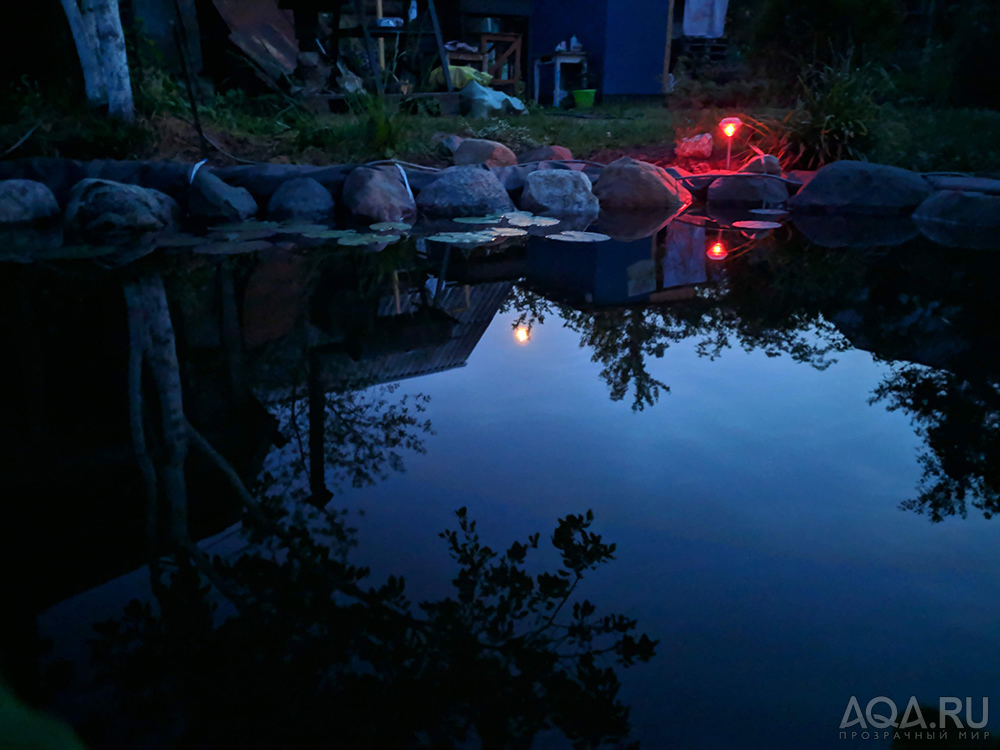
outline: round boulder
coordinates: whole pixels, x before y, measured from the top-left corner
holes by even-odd
[[[813,212],[871,214],[909,213],[923,202],[931,192],[931,186],[920,174],[894,167],[855,161],[839,161],[822,167],[812,180],[801,189],[789,202],[789,207],[796,211]]]
[[[526,152],[517,157],[520,164],[547,161],[572,161],[574,157],[570,149],[562,146],[554,145],[546,145]]]
[[[290,219],[321,220],[328,219],[335,205],[330,192],[317,181],[309,177],[301,177],[283,182],[270,198],[267,208],[268,218],[281,221]]]
[[[598,197],[602,209],[625,210],[623,211],[651,208],[665,208],[673,210],[690,205],[692,197],[689,191],[662,168],[655,165],[625,157],[607,165],[593,187],[593,193]]]
[[[570,170],[536,170],[527,175],[521,198],[521,208],[536,213],[559,215],[596,215],[599,210],[599,201],[592,191],[592,186],[588,177],[581,172]]]
[[[417,206],[428,215],[440,217],[475,216],[513,210],[514,206],[505,188],[494,174],[484,168],[469,166],[458,166],[444,169],[438,177],[421,191],[417,199]]]
[[[393,166],[386,168],[376,168],[360,167],[353,170],[347,178],[343,191],[343,202],[354,215],[366,218],[376,222],[409,222],[416,218],[417,211],[414,199],[401,177],[399,170]]]
[[[492,167],[512,166],[518,164],[518,159],[508,147],[498,142],[482,139],[465,139],[458,146],[454,154],[455,165],[477,165],[482,164]]]
[[[190,186],[188,198],[188,211],[190,215],[209,220],[243,221],[258,214],[257,202],[245,188],[230,186],[213,174],[204,169],[199,170]]]
[[[31,180],[17,179],[10,179],[0,182],[0,224],[25,224],[41,222],[55,218],[59,213],[59,206],[53,193],[46,185]]]
[[[77,183],[70,192],[65,218],[67,227],[73,230],[88,233],[150,232],[173,228],[178,220],[180,212],[178,205],[170,196],[152,189],[100,179],[86,179]]]
[[[710,205],[724,206],[740,208],[759,208],[765,204],[774,206],[785,203],[789,196],[788,189],[783,180],[765,175],[743,174],[720,177],[714,180],[708,188],[707,199]]]

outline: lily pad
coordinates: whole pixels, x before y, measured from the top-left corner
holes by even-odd
[[[508,227],[497,227],[484,230],[498,237],[516,237],[525,236],[528,234],[527,230],[518,228]]]
[[[555,218],[529,215],[524,215],[520,214],[511,216],[507,219],[508,223],[515,227],[523,227],[538,226],[542,227],[549,226],[554,226],[560,223],[560,220]]]
[[[284,233],[291,233],[302,234],[308,232],[325,231],[330,230],[330,226],[311,222],[300,221],[290,221],[282,223],[278,225],[279,230]]]
[[[782,224],[772,221],[738,221],[733,223],[733,227],[741,229],[756,230],[768,230],[781,228]]]
[[[252,240],[254,241],[236,242],[220,242],[204,244],[194,248],[194,252],[202,254],[219,255],[230,255],[255,252],[272,248],[273,244],[263,240]]]
[[[501,216],[490,215],[492,216],[472,217],[457,217],[452,219],[455,223],[472,224],[490,224],[499,223],[501,219]]]
[[[300,236],[311,239],[342,239],[348,237],[360,236],[356,230],[352,229],[338,230],[324,229],[322,230],[311,230],[300,233]]]
[[[365,245],[389,243],[396,242],[402,238],[398,235],[387,235],[372,233],[355,233],[342,236],[338,239],[338,244],[348,246],[361,246]]]
[[[277,234],[277,230],[272,228],[248,228],[243,230],[224,232],[218,232],[214,231],[209,235],[209,239],[217,241],[247,241],[264,239],[272,237]]]
[[[402,222],[380,222],[371,225],[370,229],[374,231],[408,231],[412,229],[412,225]]]
[[[488,244],[496,239],[497,235],[494,234],[489,230],[477,232],[448,232],[436,234],[426,238],[431,241],[442,242],[452,244]]]
[[[750,209],[750,213],[763,216],[782,216],[787,215],[788,211],[780,209],[761,208],[759,209]]]
[[[609,235],[595,232],[573,231],[564,231],[557,234],[547,235],[548,239],[556,240],[566,242],[574,242],[587,243],[607,241],[611,239]]]

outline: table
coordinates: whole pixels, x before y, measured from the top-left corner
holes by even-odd
[[[550,64],[554,66],[553,105],[557,107],[568,92],[561,88],[561,66],[565,64],[577,64],[581,65],[583,77],[587,75],[587,53],[583,51],[568,51],[566,52],[557,52],[536,58],[534,65],[534,102],[539,104],[540,92],[541,66]]]

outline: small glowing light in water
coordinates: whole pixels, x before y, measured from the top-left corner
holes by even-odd
[[[716,242],[708,250],[707,254],[710,259],[717,260],[722,260],[728,255],[728,251],[721,242]]]
[[[516,338],[519,343],[525,343],[529,340],[530,336],[529,332],[527,328],[523,326],[516,328],[515,335]]]

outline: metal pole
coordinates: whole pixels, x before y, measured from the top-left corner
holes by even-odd
[[[674,19],[675,0],[669,0],[668,7],[668,18],[666,36],[666,42],[663,69],[662,93],[666,94],[670,93],[670,69],[670,62],[672,50],[672,42]]]

